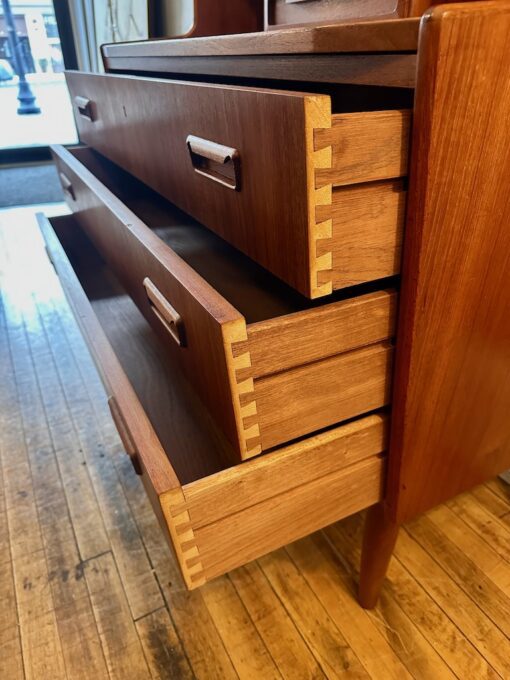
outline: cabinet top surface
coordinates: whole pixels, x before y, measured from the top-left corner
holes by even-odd
[[[233,35],[179,39],[162,39],[102,45],[104,57],[181,57],[289,54],[335,53],[400,52],[415,52],[417,48],[420,19],[416,18],[369,21],[273,30],[262,32]]]

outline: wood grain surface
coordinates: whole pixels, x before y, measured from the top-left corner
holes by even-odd
[[[510,163],[507,117],[510,103],[508,36],[510,28],[510,4],[504,1],[455,4],[428,12],[423,23],[419,61],[408,215],[405,238],[402,296],[397,346],[396,375],[387,503],[394,519],[400,523],[510,467],[510,425],[508,416],[510,400],[510,298],[507,285],[510,268],[508,226],[510,197],[507,179]]]
[[[331,252],[332,267],[330,271],[319,273],[318,284],[331,280],[334,290],[399,274],[401,266],[401,252],[405,220],[406,200],[405,179],[395,181],[379,182],[334,188],[332,195],[331,215],[332,221],[332,238],[318,243],[317,252],[319,256],[326,252]],[[318,220],[326,213],[319,207]]]
[[[256,401],[262,447],[267,448],[317,430],[331,423],[349,419],[382,407],[389,403],[391,391],[392,349],[385,343],[379,343],[369,347],[345,353],[277,374],[254,379],[254,397]]]
[[[102,54],[105,59],[112,57],[206,56],[264,54],[386,52],[413,52],[417,51],[419,23],[419,18],[375,21],[365,21],[342,24],[285,29],[240,35],[181,40],[164,40],[106,44],[102,46]]]
[[[265,19],[266,29],[272,29],[292,25],[300,25],[356,21],[390,19],[420,16],[432,5],[445,4],[454,0],[358,0],[354,2],[347,0],[309,0],[305,2],[301,0],[265,0]]]
[[[253,375],[257,377],[282,372],[290,368],[310,363],[323,358],[375,343],[393,336],[394,332],[397,302],[397,293],[393,290],[385,290],[348,299],[341,302],[327,304],[316,308],[311,312],[299,312],[282,317],[247,325],[247,343],[240,343],[235,349],[235,354],[250,351]]]
[[[305,103],[308,98],[316,103],[314,111],[324,110],[321,120],[328,124],[329,97],[292,92],[263,90],[124,76],[100,75],[68,72],[67,79],[72,97],[79,94],[97,102],[97,118],[93,123],[77,115],[80,139],[133,174],[271,271],[305,294],[310,292],[308,227],[313,215],[308,204]],[[233,191],[195,172],[185,141],[190,134],[237,149],[240,155],[241,191]]]
[[[172,74],[206,76],[214,78],[217,82],[245,79],[272,80],[278,84],[282,81],[298,81],[308,83],[334,83],[409,88],[415,87],[416,71],[416,53],[389,53],[353,54],[322,53],[298,54],[256,54],[233,56],[153,56],[146,58],[135,56],[111,56],[104,59],[106,72]]]
[[[306,296],[313,298],[328,294],[341,285],[342,279],[331,280],[325,273],[335,267],[331,255],[335,233],[326,210],[332,203],[331,187],[401,177],[407,173],[410,111],[368,111],[331,115],[331,99],[328,95],[241,87],[214,85],[125,76],[83,74],[69,71],[67,78],[72,96],[85,96],[95,103],[96,115],[94,121],[76,116],[81,139],[169,199],[260,264]],[[238,191],[233,190],[196,172],[189,156],[186,140],[190,134],[236,149],[239,156]],[[395,246],[390,235],[387,248]],[[324,239],[331,247],[322,249]],[[396,217],[390,210],[388,219]]]
[[[56,149],[57,163],[74,190],[69,202],[78,219],[74,243],[68,238],[65,245],[82,271],[104,268],[103,258],[121,283],[120,297],[131,296],[161,341],[163,350],[179,363],[232,445],[223,449],[234,461],[251,457],[270,447],[383,406],[390,375],[378,362],[374,379],[367,381],[367,367],[334,381],[325,361],[342,362],[342,353],[380,343],[394,337],[396,292],[353,288],[319,307],[276,281],[253,263],[134,180],[86,148],[71,151]],[[140,339],[140,365],[144,365],[143,344],[139,322],[133,319],[128,299],[121,303],[116,297],[118,284],[108,296],[97,282],[97,307],[106,310],[101,318],[114,335],[127,334]],[[178,345],[153,310],[144,282],[148,276],[179,316],[184,342]],[[300,391],[299,404],[308,414],[299,424],[287,422],[280,430],[275,414],[288,409],[290,385],[293,392]],[[255,350],[252,357],[251,319],[259,320],[254,323]],[[341,393],[342,408],[334,407],[334,393]],[[164,368],[153,372],[161,376],[163,393],[166,378]],[[166,416],[164,410],[159,415],[164,432]],[[147,338],[147,354],[152,353],[153,342]],[[240,302],[242,313],[230,303]],[[352,365],[353,358],[345,355],[344,360]],[[318,334],[317,329],[326,323],[327,328]],[[139,215],[129,211],[132,205]]]
[[[164,344],[167,352],[176,356],[186,374],[196,387],[202,399],[207,403],[238,453],[245,450],[242,430],[233,408],[233,395],[224,342],[224,329],[228,324],[240,326],[241,340],[245,337],[245,323],[241,314],[236,310],[172,250],[168,247],[69,152],[61,147],[54,151],[58,165],[73,183],[76,199],[70,201],[73,210],[78,213],[80,226],[112,269],[127,292],[134,300]],[[167,331],[153,313],[143,282],[147,275],[183,318],[187,342],[186,347],[180,347],[168,338]]]
[[[317,148],[332,146],[332,160],[330,168],[317,170],[315,187],[319,188],[327,184],[338,186],[402,177],[408,174],[409,141],[411,122],[411,110],[390,110],[353,113],[333,114],[331,120],[331,127],[317,130],[315,134]]]
[[[55,221],[55,227],[72,260],[67,262],[50,226],[42,220],[50,252],[79,318],[89,320],[83,326],[107,385],[116,384],[112,369],[116,369],[127,387],[122,401],[115,390],[116,418],[122,423],[121,434],[130,434],[130,456],[136,457],[147,492],[162,526],[167,530],[188,587],[195,588],[215,576],[267,552],[324,525],[332,512],[337,518],[381,500],[382,479],[385,462],[381,455],[386,444],[386,419],[375,416],[347,425],[272,453],[246,467],[241,465],[225,469],[231,456],[227,443],[202,405],[180,375],[178,363],[165,353],[141,314],[110,271],[99,258],[83,258],[88,244],[73,237],[73,217]],[[328,505],[306,512],[306,523],[297,508],[307,507],[320,488],[323,498],[328,488],[335,490]],[[238,495],[236,501],[228,495],[236,469],[241,473],[236,483],[247,489],[256,486],[257,492]],[[141,442],[138,421],[150,423],[149,437]],[[229,548],[217,555],[214,544],[222,533]],[[192,486],[193,505],[187,505],[187,485],[196,481],[205,484]],[[225,523],[212,540],[210,527],[213,522]],[[294,456],[298,462],[293,473],[283,474]],[[215,490],[224,499],[211,505],[211,489]],[[274,522],[275,507],[282,521]],[[338,503],[338,493],[344,493],[344,502]],[[103,349],[96,349],[100,339]],[[127,402],[128,410],[120,410]]]
[[[239,677],[267,677],[275,667],[284,679],[359,676],[373,678],[504,678],[510,675],[510,643],[502,628],[507,622],[510,527],[509,487],[496,478],[413,522],[401,532],[378,606],[370,613],[360,607],[355,597],[364,517],[356,514],[187,593],[186,587],[137,476],[122,448],[106,404],[106,395],[56,277],[47,259],[31,207],[0,210],[0,549],[0,645],[0,677],[12,680],[62,679],[187,680],[235,680]],[[58,215],[65,207],[55,204],[44,208]],[[334,465],[333,447],[324,460]],[[231,490],[216,498],[236,499]],[[282,484],[283,474],[272,481]]]

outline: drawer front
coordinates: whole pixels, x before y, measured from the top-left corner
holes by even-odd
[[[85,167],[67,150],[61,148],[54,150],[60,177],[67,190],[68,201],[82,227],[161,339],[167,352],[177,360],[233,447],[234,460],[250,458],[273,447],[382,407],[388,403],[391,380],[391,348],[385,344],[394,334],[396,295],[394,291],[381,291],[270,319],[266,322],[247,324],[243,316],[168,247]]]
[[[400,197],[406,194],[391,181],[407,173],[409,113],[400,111],[370,112],[331,115],[330,96],[284,91],[192,83],[128,76],[86,74],[69,71],[66,75],[73,102],[80,139],[132,173],[252,258],[308,297],[317,297],[354,283],[390,276],[398,272],[401,228],[403,220]],[[351,185],[363,187],[349,196],[336,190]],[[359,248],[345,251],[345,241],[358,242]],[[352,224],[345,203],[355,203]],[[372,206],[368,215],[361,214],[366,205]],[[360,222],[365,232],[360,236]]]
[[[173,421],[176,432],[175,445],[168,450],[164,449],[125,371],[125,366],[118,358],[57,236],[78,228],[73,217],[56,218],[52,225],[41,214],[40,223],[49,253],[70,304],[104,382],[115,421],[127,451],[135,460],[152,505],[174,550],[188,588],[192,589],[230,570],[381,500],[385,466],[384,452],[387,446],[388,420],[385,415],[373,415],[349,423],[254,459],[184,483],[180,482],[172,462],[183,453],[176,450],[189,438],[210,436],[213,447],[213,432],[203,420],[203,410],[194,402],[186,402],[184,395],[169,384],[168,418]],[[122,340],[129,346],[131,341],[128,335]]]
[[[228,343],[235,340],[239,328],[242,333],[245,326],[241,315],[156,236],[72,155],[61,146],[52,149],[62,185],[67,187],[66,198],[80,225],[117,276],[164,344],[167,351],[176,356],[188,378],[192,383],[242,457],[246,449],[246,438],[239,440],[238,417],[236,413],[232,385],[232,370],[228,363]]]
[[[300,290],[307,290],[309,282],[309,222],[313,216],[309,203],[307,154],[313,153],[312,127],[330,125],[330,97],[317,97],[294,93],[110,75],[95,75],[69,72],[66,77],[74,105],[80,139],[123,167],[267,268]],[[89,101],[92,117],[75,102]],[[291,261],[283,254],[291,249],[296,252]]]

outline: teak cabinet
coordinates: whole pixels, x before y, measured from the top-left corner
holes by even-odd
[[[186,583],[190,588],[356,511],[370,507],[365,531],[360,588],[362,606],[374,606],[401,523],[510,467],[510,298],[508,146],[510,1],[451,3],[428,10],[422,17],[279,29],[245,35],[108,45],[103,48],[106,75],[67,73],[83,147],[53,151],[72,216],[40,221],[50,255],[102,375],[119,433],[176,553]],[[317,3],[272,3],[291,12]]]

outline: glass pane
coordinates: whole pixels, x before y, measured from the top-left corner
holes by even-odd
[[[0,148],[12,148],[32,146],[43,146],[54,143],[68,144],[78,142],[70,100],[65,83],[63,57],[53,4],[50,0],[1,0],[0,7]]]

